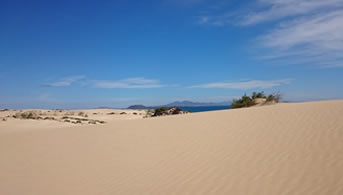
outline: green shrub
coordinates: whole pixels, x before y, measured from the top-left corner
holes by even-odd
[[[280,101],[281,97],[282,96],[278,93],[273,93],[275,94],[270,94],[267,98],[267,102],[271,101],[275,101],[277,103]]]
[[[153,117],[154,116],[159,116],[163,115],[164,112],[168,110],[168,108],[166,107],[159,107],[161,108],[156,108],[154,111]]]
[[[172,112],[173,115],[177,114],[181,114],[179,113],[183,110],[177,107],[173,107],[176,109]]]
[[[261,98],[266,98],[266,97],[263,91],[261,92],[257,92],[259,93],[253,92],[251,97],[252,99]]]
[[[254,105],[254,103],[253,99],[245,94],[245,95],[238,99],[234,99],[232,104],[232,108],[234,109],[237,108],[249,107]]]
[[[166,107],[159,107],[161,108],[157,108],[156,107],[155,112],[163,112],[168,110],[168,108]]]

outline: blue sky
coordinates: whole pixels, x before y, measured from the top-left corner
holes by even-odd
[[[117,107],[125,107],[132,104],[159,105],[178,100],[186,100],[208,102],[228,101],[245,93],[256,91],[275,92],[280,91],[285,101],[305,101],[343,98],[343,0],[252,0],[248,1],[230,0],[185,0],[135,1],[131,0],[101,1],[44,1],[4,0],[0,3],[0,90],[0,108],[88,108],[104,106]]]

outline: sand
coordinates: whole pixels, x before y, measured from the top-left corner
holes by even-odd
[[[301,103],[287,103],[260,107],[143,119],[123,120],[114,120],[102,125],[68,125],[64,126],[57,122],[13,120],[0,123],[0,194],[9,195],[65,195],[150,194],[154,195],[173,194],[197,194],[268,195],[343,195],[343,100]],[[27,123],[19,126],[18,123]]]

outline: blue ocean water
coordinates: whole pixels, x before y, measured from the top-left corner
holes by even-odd
[[[211,111],[222,110],[231,109],[231,106],[208,106],[204,107],[178,107],[181,108],[183,110],[187,111],[191,111],[193,113],[202,112]]]

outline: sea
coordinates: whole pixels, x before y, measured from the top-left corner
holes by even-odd
[[[204,107],[178,107],[181,109],[187,111],[191,111],[192,113],[203,112],[211,111],[224,110],[231,109],[231,106],[206,106]]]

